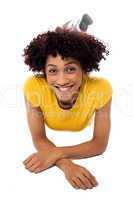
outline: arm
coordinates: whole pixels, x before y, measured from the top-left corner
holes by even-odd
[[[58,147],[58,150],[62,152],[62,157],[65,158],[79,159],[86,158],[99,155],[103,153],[106,149],[108,143],[110,128],[111,122],[110,117],[111,103],[111,99],[105,106],[95,112],[95,116],[94,131],[92,140],[77,145],[64,147]]]
[[[95,118],[95,122],[93,138],[91,141],[87,141],[87,142],[72,146],[62,147],[57,147],[51,150],[51,148],[49,148],[47,155],[47,157],[49,152],[49,155],[54,156],[55,160],[51,157],[50,160],[47,161],[47,164],[45,161],[44,168],[46,168],[52,164],[53,163],[55,163],[61,159],[64,158],[79,159],[86,158],[102,154],[105,150],[108,142],[109,133],[110,129],[110,117],[111,99],[105,106],[97,111],[96,112]],[[33,136],[34,136],[33,141],[36,147],[40,142],[36,136],[35,132],[37,133],[37,136],[38,136],[39,133],[35,131]],[[32,118],[34,116],[34,112],[32,116],[32,117],[30,115],[30,120],[32,119],[32,121],[34,124],[33,126],[35,130],[35,127],[34,127],[36,123],[33,122],[36,122]],[[44,138],[41,137],[42,139],[46,141],[46,139],[44,139],[46,136],[46,134]],[[38,123],[44,124],[39,121]],[[44,153],[46,150],[46,148],[43,150],[45,150]]]
[[[32,139],[34,145],[37,150],[38,151],[39,151],[43,150],[48,151],[52,148],[54,148],[57,146],[47,138],[45,128],[44,119],[43,114],[40,108],[38,107],[33,107],[25,98],[25,102],[27,114],[27,119],[29,128],[31,133]],[[56,166],[60,168],[61,169],[63,169],[64,165],[71,163],[73,162],[69,159],[61,159],[56,162]]]
[[[30,155],[23,163],[24,163],[26,169],[27,169],[31,172],[38,173],[42,171],[47,168],[43,164],[43,160],[47,161],[51,155],[51,151],[53,153],[52,154],[56,154],[56,148],[55,144],[50,141],[46,136],[44,122],[44,118],[40,108],[30,106],[32,105],[25,100],[27,113],[27,115],[28,123],[32,137],[32,138],[34,145],[38,152],[35,154]],[[76,164],[71,161],[72,160],[66,159],[59,159],[61,160],[57,160],[54,164],[58,167],[64,172],[65,176],[68,181],[74,188],[85,189],[89,188],[96,187],[98,183],[96,179],[86,168]],[[80,180],[79,182],[79,178],[80,176]],[[75,182],[72,181],[75,180]],[[47,154],[48,156],[45,155]]]

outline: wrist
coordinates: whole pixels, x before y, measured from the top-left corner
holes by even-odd
[[[69,159],[61,159],[59,160],[54,164],[63,171],[65,171],[66,168],[71,164],[72,164],[72,161]]]
[[[61,147],[54,147],[55,151],[57,155],[58,159],[65,159],[65,154],[64,156],[63,148]]]

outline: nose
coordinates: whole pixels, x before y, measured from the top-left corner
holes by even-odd
[[[63,86],[69,84],[69,80],[67,78],[66,74],[65,74],[62,72],[61,72],[58,77],[57,80],[58,87],[59,86]]]

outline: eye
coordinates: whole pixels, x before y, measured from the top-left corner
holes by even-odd
[[[47,71],[50,73],[55,73],[57,71],[55,69],[51,69]]]
[[[65,71],[72,72],[76,70],[77,69],[73,67],[69,67],[65,69],[67,70]]]

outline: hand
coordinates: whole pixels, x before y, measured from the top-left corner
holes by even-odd
[[[60,159],[60,153],[56,148],[52,148],[48,150],[42,150],[38,152],[31,154],[27,159],[23,161],[23,163],[25,166],[25,168],[31,172],[37,173],[45,170],[48,168],[52,167],[55,164],[58,159]]]
[[[79,189],[92,189],[92,188],[97,186],[98,184],[97,180],[96,179],[86,168],[71,162],[71,163],[68,164],[70,165],[65,165],[65,167],[63,169],[65,176],[68,181],[74,188]]]

